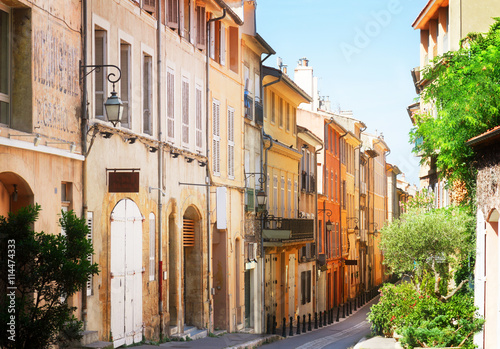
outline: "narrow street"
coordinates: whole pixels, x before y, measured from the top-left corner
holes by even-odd
[[[323,348],[334,349],[341,349],[353,347],[359,340],[370,333],[370,325],[366,318],[368,312],[372,304],[376,303],[378,296],[376,298],[357,311],[357,312],[339,322],[302,335],[297,335],[269,344],[262,346],[263,349],[293,348],[302,349],[319,349]]]

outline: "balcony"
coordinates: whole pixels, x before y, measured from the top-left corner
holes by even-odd
[[[314,219],[293,219],[270,216],[265,220],[265,228],[262,233],[264,241],[264,246],[278,246],[291,245],[299,243],[309,243],[314,242]]]
[[[255,121],[261,125],[263,125],[263,106],[260,102],[256,100],[254,106],[255,104]]]
[[[253,120],[253,111],[254,103],[253,98],[249,95],[248,91],[245,90],[244,100],[245,112],[245,117],[250,120]]]

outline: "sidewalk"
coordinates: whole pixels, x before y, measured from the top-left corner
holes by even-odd
[[[393,348],[398,349],[402,349],[402,347],[399,342],[398,342],[393,338],[387,338],[378,336],[368,339],[364,338],[354,346],[354,349],[389,349]]]
[[[228,333],[230,334],[225,334],[219,337],[207,337],[193,341],[174,341],[163,343],[158,346],[154,345],[142,345],[132,347],[136,349],[172,348],[179,349],[183,348],[187,349],[192,348],[223,349],[221,348],[240,349],[249,349],[258,347],[265,343],[280,340],[282,336],[276,335],[268,335],[241,333]]]

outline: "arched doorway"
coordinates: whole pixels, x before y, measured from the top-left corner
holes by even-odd
[[[131,199],[124,199],[117,203],[111,214],[111,264],[110,268],[111,276],[111,332],[115,348],[125,344],[128,345],[142,341],[142,224],[143,218],[137,205]]]
[[[0,175],[0,215],[6,217],[9,212],[16,212],[19,208],[34,204],[34,194],[27,182],[20,176],[13,172],[2,172]]]
[[[184,324],[191,325],[200,328],[204,328],[203,313],[203,247],[201,223],[201,218],[197,210],[193,207],[188,207],[183,216],[183,281]]]

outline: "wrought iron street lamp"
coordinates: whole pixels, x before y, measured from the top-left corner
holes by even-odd
[[[121,78],[121,71],[119,67],[115,65],[83,65],[80,63],[81,74],[84,73],[86,74],[81,78],[87,77],[86,76],[93,72],[102,68],[109,67],[114,68],[118,70],[118,76],[115,80],[115,73],[109,73],[107,76],[107,80],[113,85],[113,90],[108,98],[104,104],[106,112],[107,120],[112,123],[114,127],[121,121],[123,113],[124,107],[123,103],[117,95],[115,89],[115,85]],[[92,68],[89,72],[85,73],[85,68]]]

